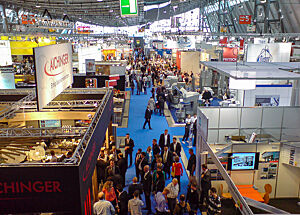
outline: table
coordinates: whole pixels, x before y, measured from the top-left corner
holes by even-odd
[[[261,196],[259,192],[253,188],[253,185],[236,185],[236,186],[243,197],[245,197],[255,200],[255,201],[264,202],[264,200]]]

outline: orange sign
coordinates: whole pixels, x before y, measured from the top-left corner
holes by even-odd
[[[34,25],[36,22],[35,15],[24,15],[24,14],[21,16],[22,20],[22,24],[26,25],[30,24],[28,25]]]

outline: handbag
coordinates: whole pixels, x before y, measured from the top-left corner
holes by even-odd
[[[173,165],[174,168],[172,168],[171,176],[174,177],[175,177],[176,166],[174,162]]]

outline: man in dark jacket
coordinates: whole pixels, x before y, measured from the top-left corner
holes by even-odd
[[[160,153],[160,149],[157,143],[157,140],[155,139],[153,139],[152,144],[153,142],[152,147],[153,155],[154,157]]]
[[[105,173],[106,179],[111,176],[115,175],[120,174],[120,170],[118,166],[115,165],[115,161],[114,160],[110,160],[110,165],[106,167],[108,168],[105,169]]]
[[[137,181],[139,181],[140,174],[139,165],[141,158],[142,149],[138,149],[138,150],[135,157],[135,165],[136,173]]]
[[[143,127],[144,130],[147,123],[148,123],[149,127],[149,129],[152,129],[150,123],[151,115],[151,111],[149,107],[148,105],[147,108],[145,112],[145,121]]]
[[[168,130],[166,128],[164,132],[164,133],[160,135],[159,144],[160,147],[163,152],[165,146],[167,146],[169,149],[170,143],[170,134],[168,134]]]
[[[132,157],[133,149],[135,145],[134,146],[134,141],[133,141],[131,137],[130,139],[130,134],[128,133],[127,132],[125,139],[125,157],[128,163],[128,156],[130,156],[130,163],[129,168],[132,164]]]
[[[148,210],[148,213],[146,214],[151,214],[151,202],[150,197],[152,189],[152,176],[150,170],[149,172],[149,167],[147,164],[144,168],[144,175],[142,179],[143,189],[145,197],[146,204],[146,208],[144,209]]]
[[[207,206],[209,196],[208,195],[209,191],[211,187],[211,175],[209,170],[208,169],[206,164],[202,164],[202,168],[201,181],[201,191],[200,204],[203,205],[204,199],[205,198],[206,204]]]
[[[139,172],[140,170],[141,180],[143,180],[144,175],[144,171],[143,171],[145,166],[148,165],[148,160],[147,162],[146,154],[145,152],[141,152],[141,158],[138,164]]]
[[[123,156],[123,153],[119,153],[118,156],[119,160],[117,162],[117,166],[118,166],[120,170],[120,175],[122,176],[123,182],[122,184],[124,188],[125,186],[125,177],[128,165],[126,160]]]
[[[137,177],[134,177],[132,181],[134,182],[130,185],[129,184],[128,191],[129,199],[130,199],[134,198],[133,193],[137,190],[139,191],[139,195],[141,200],[141,194],[143,193],[143,189],[142,185],[138,183]]]
[[[118,202],[118,207],[119,205],[118,214],[121,215],[128,214],[128,205],[129,197],[126,191],[124,191],[122,186],[123,185],[119,184],[115,187],[117,187],[117,192],[118,198],[117,196]]]
[[[161,154],[163,165],[164,165],[163,169],[167,176],[168,173],[168,180],[170,177],[170,169],[172,165],[173,161],[173,156],[171,152],[169,151],[167,146],[165,146],[164,148],[164,152],[163,150]]]
[[[165,100],[160,96],[158,100],[159,108],[160,117],[162,114],[164,117],[164,104]]]
[[[196,165],[196,157],[193,151],[193,149],[189,149],[190,159],[189,157],[187,169],[189,172],[190,176],[193,176],[195,171]]]
[[[104,184],[105,178],[105,171],[102,170],[105,170],[108,165],[108,162],[106,162],[105,155],[104,156],[104,152],[102,149],[100,152],[100,155],[98,159],[97,160],[97,165],[96,163],[97,170],[97,174],[98,184],[101,184],[101,180]]]
[[[175,137],[173,137],[173,141],[170,146],[170,150],[173,154],[173,156],[177,157],[175,156],[181,157],[181,145],[178,141],[177,143],[177,138]]]

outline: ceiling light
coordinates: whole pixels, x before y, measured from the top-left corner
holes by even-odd
[[[115,10],[111,10],[109,12],[111,13]]]
[[[104,0],[97,0],[98,2],[102,2]]]

